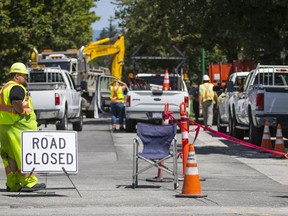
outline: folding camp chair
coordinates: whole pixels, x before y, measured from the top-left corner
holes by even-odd
[[[166,125],[156,125],[144,123],[137,123],[137,137],[133,139],[133,178],[132,187],[135,188],[138,186],[138,175],[151,168],[151,167],[155,167],[159,168],[173,176],[174,189],[178,188],[177,160],[176,149],[176,138],[177,126],[176,124]],[[160,163],[170,158],[174,159],[173,160],[173,168],[169,168],[162,163]],[[150,165],[138,170],[139,159],[146,161]],[[142,152],[139,152],[140,148],[139,147],[141,143],[143,145]],[[172,148],[172,153],[171,150],[171,146]]]

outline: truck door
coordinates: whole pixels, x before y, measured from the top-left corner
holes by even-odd
[[[99,76],[98,81],[96,87],[97,91],[96,89],[97,94],[95,94],[94,107],[94,113],[96,112],[95,107],[97,110],[98,108],[101,113],[111,115],[110,102],[110,88],[109,83],[113,81],[114,79],[118,79],[116,77],[107,75],[100,75],[100,78]]]
[[[68,104],[69,105],[68,109],[69,109],[72,115],[70,116],[72,117],[76,116],[78,113],[80,109],[80,104],[79,106],[80,100],[80,94],[81,93],[77,92],[75,83],[71,74],[66,73],[66,75],[68,79],[71,89],[70,90],[70,94],[68,94],[69,99],[67,97],[67,100],[69,100]]]

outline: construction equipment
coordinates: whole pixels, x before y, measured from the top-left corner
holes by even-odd
[[[93,42],[81,47],[79,50],[75,49],[69,49],[65,51],[59,51],[45,50],[40,53],[34,47],[31,57],[31,67],[39,67],[40,64],[43,67],[52,67],[59,66],[63,69],[68,71],[72,76],[76,85],[80,86],[83,89],[82,96],[83,111],[87,117],[92,117],[97,118],[99,110],[105,114],[110,113],[109,92],[109,88],[108,83],[110,83],[112,79],[122,79],[122,67],[124,60],[125,47],[124,46],[124,36],[120,34],[112,38],[106,38]],[[88,64],[94,59],[102,56],[106,56],[108,55],[113,55],[112,62],[111,71],[107,68],[93,68]]]
[[[86,46],[85,46],[84,50],[83,50],[86,55],[86,58],[88,62],[96,58],[103,56],[109,55],[113,55],[112,65],[111,70],[111,74],[121,80],[122,78],[122,67],[124,63],[125,46],[124,41],[124,36],[121,34],[116,37],[112,38],[107,38],[94,42],[92,42]],[[110,45],[105,44],[112,41],[115,41],[115,43]]]

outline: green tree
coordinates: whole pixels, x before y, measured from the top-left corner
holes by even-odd
[[[113,25],[113,19],[114,18],[110,17],[109,22],[109,27],[105,28],[102,29],[100,33],[98,38],[95,40],[100,40],[106,38],[112,38],[120,34],[120,32],[117,28],[116,25]],[[109,67],[109,69],[111,68],[112,60],[113,56],[109,55],[107,56],[103,56],[95,59],[90,62],[89,64],[97,68],[98,67]]]
[[[109,22],[109,27],[105,28],[102,29],[100,33],[98,38],[96,39],[99,40],[105,38],[111,38],[121,33],[120,32],[119,30],[118,30],[116,25],[113,25],[113,19],[114,18],[110,17]]]
[[[281,49],[288,47],[287,35],[287,27],[288,23],[287,14],[288,6],[286,1],[280,0],[267,1],[249,0],[212,0],[184,0],[175,1],[171,0],[163,1],[159,0],[147,1],[141,0],[114,0],[118,6],[116,16],[119,20],[119,25],[125,29],[126,37],[128,41],[127,45],[127,56],[131,55],[140,44],[144,44],[142,51],[143,53],[158,54],[164,56],[171,52],[170,45],[176,45],[188,58],[186,62],[191,72],[200,73],[200,64],[201,48],[205,48],[206,52],[206,62],[209,63],[226,61],[231,62],[238,59],[255,60],[267,64],[277,64],[281,63],[280,54]],[[157,64],[163,68],[166,64]],[[150,68],[153,64],[145,64]]]
[[[1,82],[5,81],[5,76],[11,64],[17,61],[27,63],[30,57],[33,47],[36,47],[39,51],[44,49],[65,50],[69,48],[78,48],[86,44],[92,40],[92,32],[91,23],[92,23],[100,19],[95,13],[90,11],[96,1],[90,0],[60,0],[24,0],[20,1],[14,0],[7,0],[3,1],[0,1],[0,48],[0,66],[3,71],[0,76]]]

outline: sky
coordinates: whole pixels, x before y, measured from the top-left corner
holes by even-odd
[[[95,30],[101,30],[104,28],[110,27],[109,26],[109,21],[110,16],[114,16],[114,10],[115,6],[109,2],[111,1],[109,0],[101,0],[94,3],[98,6],[92,9],[92,10],[96,12],[96,15],[101,17],[101,19],[92,24],[92,28]]]

